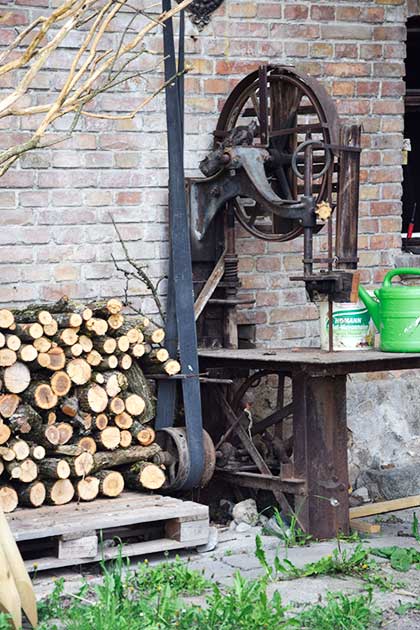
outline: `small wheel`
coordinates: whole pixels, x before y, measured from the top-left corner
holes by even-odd
[[[163,450],[169,453],[172,461],[167,467],[167,480],[164,488],[174,490],[181,490],[185,483],[188,477],[190,468],[190,459],[187,438],[187,432],[185,427],[168,427],[157,431],[157,442]],[[203,429],[204,462],[203,471],[199,487],[203,487],[209,483],[214,473],[216,462],[216,455],[214,446],[211,438],[207,432]]]
[[[312,149],[315,150],[320,149],[324,151],[325,157],[325,163],[321,171],[317,173],[312,173],[312,179],[315,180],[322,178],[327,172],[330,167],[331,163],[331,152],[322,142],[314,140],[308,140],[301,143],[296,149],[293,154],[291,162],[292,169],[294,173],[298,179],[304,180],[305,174],[299,170],[298,165],[298,159],[299,153],[303,153],[307,146],[312,146]]]

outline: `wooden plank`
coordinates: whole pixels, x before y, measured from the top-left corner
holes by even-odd
[[[58,542],[58,559],[65,559],[73,561],[74,557],[85,558],[95,558],[98,553],[98,537],[94,531],[89,533],[76,535],[67,535],[60,538]]]
[[[349,509],[351,519],[380,514],[420,506],[420,495],[413,495],[415,496],[406,497],[398,499],[375,503],[368,504],[351,508]]]
[[[123,545],[121,548],[117,547],[100,550],[94,558],[83,558],[61,559],[54,557],[48,557],[31,560],[25,562],[25,566],[29,572],[40,571],[69,566],[75,566],[103,560],[109,560],[115,558],[121,553],[123,557],[128,557],[133,558],[137,556],[147,556],[154,553],[160,553],[164,551],[172,551],[199,546],[208,542],[208,531],[207,534],[198,539],[181,542],[167,538],[163,538],[145,542]]]
[[[371,523],[364,521],[360,520],[350,519],[350,528],[355,531],[365,533],[372,534],[376,534],[381,532],[381,526],[378,524]]]
[[[197,321],[199,317],[218,285],[224,274],[225,266],[224,260],[226,249],[219,259],[206,282],[195,302],[194,309],[195,320]]]
[[[179,522],[177,518],[166,523],[165,531],[166,535],[170,538],[184,543],[189,541],[207,537],[208,542],[209,530],[209,520],[207,519],[197,521],[183,522]]]
[[[36,539],[67,534],[80,530],[81,522],[85,531],[119,527],[120,526],[168,520],[175,518],[185,518],[189,520],[208,518],[209,511],[207,506],[192,502],[167,497],[143,495],[132,493],[123,493],[120,498],[112,499],[99,499],[92,503],[79,504],[71,503],[59,508],[48,506],[37,509],[23,509],[7,515],[10,527],[17,541]]]

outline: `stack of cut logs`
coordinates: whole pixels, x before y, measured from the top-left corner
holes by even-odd
[[[117,299],[86,305],[71,302],[65,297],[55,303],[43,306],[33,305],[21,310],[0,309],[0,504],[5,512],[11,512],[19,505],[38,507],[45,502],[56,505],[66,504],[73,499],[91,500],[98,496],[115,497],[126,487],[139,490],[160,488],[166,482],[161,449],[155,442],[155,432],[150,425],[155,413],[154,397],[144,373],[175,375],[181,368],[162,345],[165,331],[153,325],[146,317],[129,318],[122,315],[122,303]]]

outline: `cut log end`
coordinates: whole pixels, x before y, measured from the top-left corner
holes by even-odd
[[[63,505],[69,503],[73,498],[75,491],[73,485],[69,479],[50,482],[46,480],[45,484],[47,492],[47,502],[54,505]]]
[[[18,504],[18,495],[15,489],[10,486],[4,485],[0,487],[0,506],[5,513],[11,513],[17,508]]]
[[[124,479],[122,474],[117,471],[107,470],[103,470],[98,472],[95,476],[99,481],[99,494],[106,497],[111,498],[117,497],[123,492],[124,488]]]
[[[93,476],[89,476],[77,482],[76,489],[77,495],[80,500],[87,501],[92,501],[99,495],[99,490],[100,480]]]

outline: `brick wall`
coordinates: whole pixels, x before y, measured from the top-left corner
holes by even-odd
[[[363,141],[359,240],[362,281],[376,284],[401,253],[400,233],[405,35],[406,16],[420,13],[419,2],[399,0],[315,1],[226,0],[202,33],[188,22],[186,44],[188,57],[195,67],[186,80],[186,174],[196,174],[196,166],[209,147],[217,116],[227,94],[241,77],[262,62],[295,64],[296,68],[320,79],[336,100],[339,111],[346,118],[363,123]],[[165,125],[163,96],[159,96],[133,121],[83,119],[71,140],[27,156],[0,181],[0,302],[4,304],[34,300],[50,300],[64,293],[80,298],[122,294],[124,284],[110,257],[123,257],[109,216],[117,221],[132,256],[147,265],[153,278],[165,273],[168,253],[167,239]],[[241,322],[257,321],[259,340],[279,345],[302,344],[315,339],[318,327],[316,307],[307,303],[303,289],[287,281],[290,273],[301,269],[302,245],[300,239],[284,244],[270,244],[243,236],[239,241],[244,295],[255,295],[258,309],[241,312]],[[55,0],[11,0],[0,2],[0,11],[10,13],[0,24],[0,41],[9,42],[15,26],[20,27],[59,3]],[[42,73],[33,94],[40,103],[58,86],[80,40],[76,33],[56,56],[51,70]],[[160,80],[154,72],[146,85],[132,83],[121,91],[102,96],[100,107],[105,112],[129,111]],[[0,120],[0,140],[2,148],[17,139],[26,137],[34,121],[22,119],[11,129],[9,120]],[[119,33],[109,33],[106,45],[115,45]],[[125,17],[121,15],[115,28],[122,33]],[[0,77],[0,88],[5,94],[10,84]],[[161,40],[151,40],[147,44],[158,51]],[[55,133],[61,132],[69,123],[63,120]],[[132,293],[139,294],[139,287],[132,287]]]

